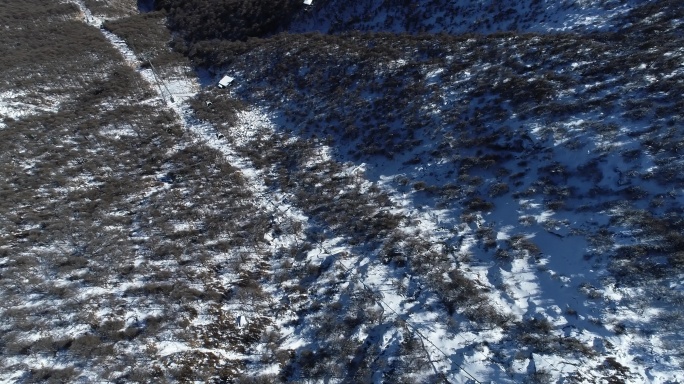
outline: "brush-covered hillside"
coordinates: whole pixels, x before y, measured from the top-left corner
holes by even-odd
[[[555,1],[479,2],[316,1],[216,0],[90,0],[0,5],[0,20],[5,24],[0,87],[1,182],[0,217],[0,380],[9,382],[454,383],[672,383],[684,381],[684,161],[684,5],[674,1]],[[226,89],[215,86],[226,75],[233,79]]]
[[[351,30],[400,32],[451,33],[488,33],[504,31],[545,33],[552,32],[588,32],[621,29],[624,25],[623,15],[643,5],[645,1],[581,0],[526,0],[504,1],[488,0],[484,1],[462,0],[430,0],[415,2],[400,0],[366,0],[353,2],[338,0],[314,1],[308,11],[298,15],[291,25],[292,31],[319,31],[327,33],[337,33]]]

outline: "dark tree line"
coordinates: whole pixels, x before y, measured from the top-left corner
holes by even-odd
[[[217,39],[238,40],[245,40],[251,37],[262,37],[276,32],[287,25],[295,13],[302,9],[303,5],[300,0],[161,0],[156,3],[157,9],[168,11],[170,27],[179,32],[189,42]]]

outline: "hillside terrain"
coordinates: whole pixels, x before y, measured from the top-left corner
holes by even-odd
[[[298,1],[133,0],[27,1],[1,5],[0,106],[0,239],[0,382],[223,382],[674,383],[684,381],[684,166],[679,151],[684,144],[684,6],[675,1],[556,1],[478,2],[316,1],[309,7]],[[235,78],[226,90],[215,86],[224,74]]]
[[[298,32],[313,31],[332,33],[354,30],[369,31],[441,33],[457,34],[468,33],[489,33],[505,31],[541,33],[568,32],[590,32],[620,29],[624,26],[623,16],[646,2],[640,1],[586,0],[582,1],[566,0],[518,0],[505,2],[489,0],[482,1],[462,0],[427,0],[413,3],[402,0],[367,0],[352,2],[337,0],[315,1],[308,12],[299,13],[289,26],[290,30]]]

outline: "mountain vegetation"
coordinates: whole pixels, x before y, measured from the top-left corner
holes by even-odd
[[[155,2],[156,7],[168,12],[169,25],[175,30],[180,31],[182,36],[187,40],[192,41],[225,39],[232,40],[245,40],[251,37],[259,37],[276,32],[280,28],[286,25],[296,12],[304,7],[301,1],[290,0],[160,0]]]
[[[0,382],[449,382],[675,383],[684,380],[684,211],[684,167],[679,152],[684,142],[684,6],[675,0],[615,1],[359,1],[229,0],[89,0],[68,2],[31,0],[0,4],[0,296]],[[226,74],[235,80],[223,90],[214,85]]]

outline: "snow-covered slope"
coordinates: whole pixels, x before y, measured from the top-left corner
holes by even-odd
[[[102,55],[86,55],[89,66],[69,56],[59,60],[91,70],[62,82],[82,85],[57,98],[45,98],[40,109],[17,104],[35,96],[16,82],[17,89],[0,93],[5,122],[3,149],[0,262],[2,302],[0,381],[385,382],[511,383],[526,382],[678,382],[684,380],[684,285],[683,164],[679,155],[683,141],[684,51],[682,41],[682,6],[674,2],[521,2],[502,7],[499,3],[316,2],[291,31],[363,29],[416,32],[423,26],[449,34],[415,36],[375,33],[285,35],[236,43],[212,42],[193,49],[193,56],[210,46],[215,65],[201,73],[235,77],[232,87],[199,89],[197,78],[183,67],[160,74],[125,40],[102,28],[102,16],[79,1],[75,22]],[[534,34],[458,35],[462,29],[479,32],[506,30],[541,31]],[[130,39],[138,23],[120,24]],[[618,29],[622,33],[574,33]]]

